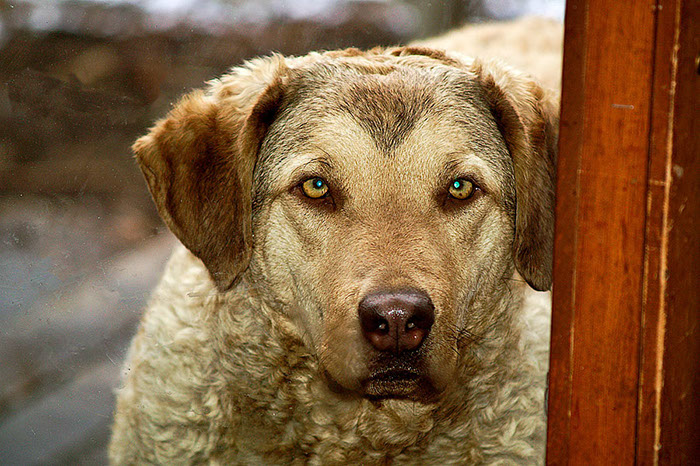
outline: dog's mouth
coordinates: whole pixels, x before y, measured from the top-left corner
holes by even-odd
[[[409,397],[415,391],[421,377],[419,373],[403,370],[396,371],[388,371],[372,375],[363,384],[365,393],[367,396],[375,398],[400,398]]]
[[[394,365],[394,366],[378,368],[377,370],[372,371],[369,377],[363,381],[362,385],[364,393],[368,398],[377,400],[393,398],[396,399],[408,399],[416,401],[426,401],[434,395],[435,391],[431,382],[424,372],[412,365],[404,364]]]

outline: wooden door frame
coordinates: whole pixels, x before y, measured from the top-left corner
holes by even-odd
[[[700,305],[698,301],[700,250],[697,219],[700,215],[700,176],[697,157],[700,114],[696,116],[700,82],[698,68],[700,8],[696,0],[568,0],[566,13],[561,121],[559,146],[548,428],[547,464],[700,464]]]

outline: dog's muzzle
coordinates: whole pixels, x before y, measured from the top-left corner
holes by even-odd
[[[431,299],[425,292],[415,289],[401,289],[376,291],[367,295],[361,300],[358,309],[360,323],[364,337],[376,353],[372,359],[369,378],[363,384],[367,395],[375,397],[405,397],[412,398],[426,391],[430,384],[425,375],[425,371],[422,366],[421,347],[429,334],[435,319],[434,306]]]

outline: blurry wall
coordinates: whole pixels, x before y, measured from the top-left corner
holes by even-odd
[[[396,44],[438,33],[469,21],[479,21],[548,9],[561,16],[564,0],[405,0],[93,0],[0,0],[0,464],[104,464],[114,396],[125,352],[151,288],[155,285],[173,242],[157,216],[129,147],[178,96],[253,56],[272,53],[303,54],[311,50]]]

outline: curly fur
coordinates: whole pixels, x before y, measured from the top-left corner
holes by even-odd
[[[218,464],[384,464],[391,458],[395,464],[532,464],[542,461],[545,430],[544,395],[549,337],[549,310],[546,293],[536,293],[516,283],[513,294],[494,304],[514,311],[511,328],[494,328],[460,370],[462,383],[456,383],[441,405],[430,406],[389,400],[377,405],[366,399],[339,399],[318,375],[316,357],[306,346],[293,323],[265,305],[255,289],[245,282],[224,295],[218,293],[201,262],[183,248],[176,250],[150,304],[129,355],[125,373],[148,370],[150,377],[130,377],[120,392],[117,423],[112,443],[112,462],[122,464],[145,462],[168,464],[208,462]],[[521,305],[520,293],[526,293],[525,306]]]
[[[291,57],[275,56],[253,60],[184,99],[133,146],[162,218],[185,246],[177,247],[150,302],[127,358],[124,386],[119,392],[109,456],[113,464],[542,464],[546,429],[545,396],[549,334],[548,294],[534,292],[550,288],[557,97],[530,77],[496,61],[476,60],[460,54],[416,46],[362,51],[353,49]],[[357,327],[357,303],[369,289],[409,285],[427,290],[437,307],[436,323],[420,353],[440,387],[428,398],[364,396],[358,384],[374,354]],[[462,154],[459,163],[480,174],[489,192],[454,214],[425,204],[436,195],[431,184],[422,181],[456,163],[431,162],[424,154],[450,152],[450,142],[484,155]],[[314,205],[295,194],[294,173],[315,162],[302,153],[310,145],[334,162],[335,176],[347,176],[347,185],[381,186],[370,196],[358,188],[336,201],[350,203],[352,214],[330,215],[336,207]],[[399,125],[362,126],[359,122],[393,118],[400,111]]]

